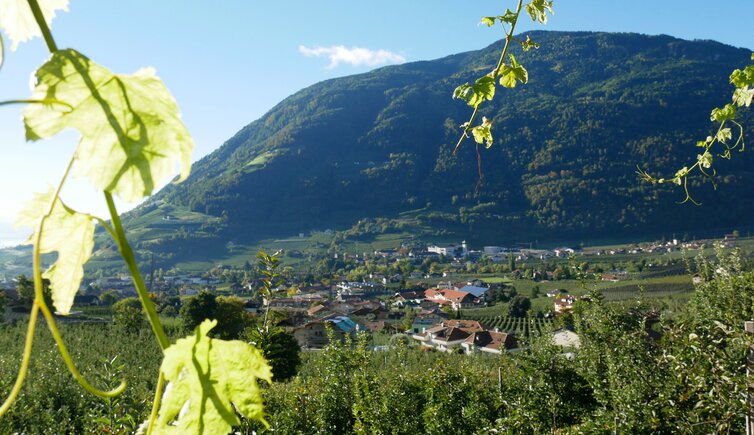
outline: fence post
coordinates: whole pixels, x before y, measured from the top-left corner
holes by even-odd
[[[747,401],[748,405],[746,419],[746,435],[754,435],[754,383],[751,378],[754,371],[754,345],[750,345],[747,357],[746,367],[747,371]],[[745,321],[745,331],[751,335],[754,335],[754,321]]]
[[[498,385],[499,391],[502,391],[502,371],[501,373],[502,367],[498,367]]]

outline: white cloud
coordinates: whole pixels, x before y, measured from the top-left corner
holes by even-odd
[[[327,57],[330,62],[327,66],[328,70],[334,68],[342,64],[348,64],[354,66],[373,66],[402,63],[406,61],[405,57],[399,54],[384,49],[374,50],[358,47],[347,48],[341,45],[337,46],[323,47],[319,46],[311,48],[303,45],[299,45],[299,52],[307,57]]]

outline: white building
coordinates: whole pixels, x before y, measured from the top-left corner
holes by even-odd
[[[468,247],[467,246],[466,241],[463,241],[461,245],[451,244],[434,244],[427,247],[427,252],[434,253],[448,257],[450,256],[455,257],[465,257],[469,255]]]

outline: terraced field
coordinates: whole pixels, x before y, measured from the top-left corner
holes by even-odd
[[[533,332],[539,334],[543,330],[552,326],[552,319],[528,317],[496,316],[482,316],[476,317],[470,316],[468,317],[478,321],[484,326],[491,329],[497,328],[500,332],[504,332],[522,337],[528,337]]]

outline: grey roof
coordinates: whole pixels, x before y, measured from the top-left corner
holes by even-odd
[[[488,288],[467,285],[462,288],[458,291],[467,292],[471,294],[475,297],[477,298],[484,294],[488,291]]]

